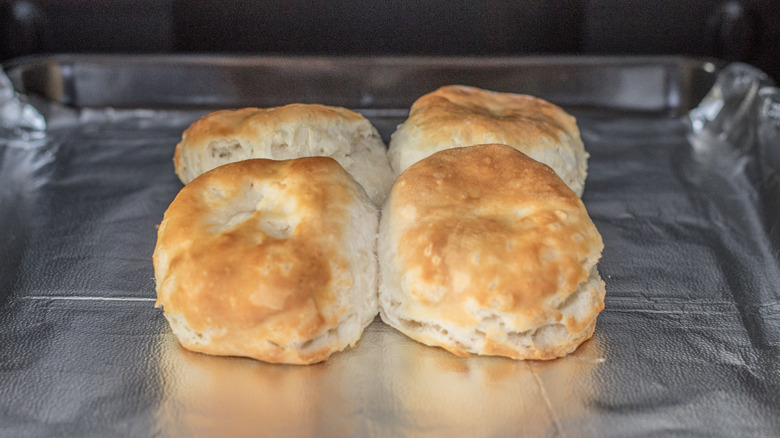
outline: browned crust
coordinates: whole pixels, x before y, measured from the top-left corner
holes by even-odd
[[[410,312],[409,319],[465,328],[476,326],[480,321],[473,308],[488,309],[511,317],[517,325],[506,329],[521,333],[549,323],[562,324],[571,335],[571,341],[529,354],[517,352],[507,345],[488,342],[483,353],[526,359],[548,359],[567,354],[592,335],[596,315],[603,307],[603,284],[601,288],[601,302],[590,317],[578,320],[564,315],[557,307],[586,282],[603,249],[603,242],[579,197],[570,190],[550,168],[505,145],[479,145],[441,151],[413,165],[397,179],[383,212],[383,222],[388,221],[393,245],[397,245],[397,266],[407,283],[392,286],[405,289],[395,298],[405,301],[400,307]],[[456,345],[443,345],[420,333],[411,336],[425,343],[438,345],[457,355],[469,355],[465,349]]]
[[[323,156],[284,161],[253,159],[225,165],[200,176],[183,188],[166,211],[158,232],[158,240],[153,259],[158,291],[157,305],[164,306],[165,313],[183,318],[191,329],[198,332],[213,331],[214,343],[183,343],[188,349],[213,354],[236,354],[236,346],[248,356],[271,362],[309,363],[323,360],[332,352],[326,349],[292,356],[279,348],[293,340],[306,340],[338,325],[338,318],[344,309],[336,308],[334,289],[343,278],[334,275],[334,270],[347,270],[340,234],[349,215],[348,208],[360,195],[353,181],[335,160]],[[255,197],[247,206],[251,215],[238,224],[228,226],[226,212],[236,208],[230,205],[248,197]],[[270,219],[287,221],[292,226],[285,238],[264,231],[263,222]]]

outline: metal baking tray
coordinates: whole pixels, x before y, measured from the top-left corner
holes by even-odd
[[[511,58],[83,56],[77,55],[19,59],[3,66],[18,96],[0,87],[0,97],[17,100],[5,106],[0,127],[0,437],[144,436],[175,437],[247,436],[360,437],[549,436],[773,436],[780,432],[780,272],[762,191],[752,174],[756,157],[713,141],[691,141],[686,116],[714,84],[720,63],[688,58]],[[455,83],[539,96],[559,104],[576,116],[590,157],[584,201],[607,245],[599,268],[607,284],[606,308],[600,316],[594,337],[569,356],[553,361],[516,361],[493,357],[456,358],[445,351],[416,344],[377,320],[367,330],[357,346],[313,367],[272,365],[241,358],[212,357],[185,351],[177,343],[155,303],[151,256],[163,211],[181,188],[170,158],[183,130],[199,116],[212,109],[311,102],[345,106],[365,113],[387,140],[415,98],[439,86]]]

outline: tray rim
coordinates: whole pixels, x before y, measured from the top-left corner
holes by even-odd
[[[73,101],[77,95],[73,81],[75,66],[92,66],[103,67],[115,65],[134,66],[185,67],[244,68],[304,64],[325,69],[336,66],[353,68],[414,66],[424,68],[489,68],[493,67],[520,68],[554,66],[588,68],[627,68],[664,66],[677,73],[679,84],[684,84],[677,107],[672,108],[673,115],[682,115],[695,106],[709,89],[718,71],[725,65],[724,61],[707,57],[664,55],[533,55],[481,56],[353,55],[345,56],[260,54],[254,55],[224,54],[80,54],[67,53],[61,54],[24,56],[5,61],[2,66],[17,92],[24,94],[37,94],[47,101],[77,108],[94,108],[115,106],[110,104],[96,105],[80,105]],[[31,84],[25,81],[24,74],[35,70],[44,71],[45,84]],[[690,76],[700,74],[706,77],[705,85],[696,87]],[[149,107],[131,105],[123,108]],[[60,73],[60,77],[54,77],[55,70]],[[203,108],[215,107],[207,104]],[[163,109],[172,109],[164,105]],[[185,105],[190,108],[198,107]]]

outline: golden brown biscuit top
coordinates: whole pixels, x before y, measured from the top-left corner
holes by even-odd
[[[438,135],[427,134],[430,141],[435,141],[435,137],[449,138],[455,133],[470,132],[475,141],[481,133],[488,133],[492,136],[502,136],[513,141],[512,146],[529,145],[542,139],[557,140],[562,133],[572,138],[579,138],[579,130],[576,124],[576,119],[557,106],[542,99],[525,95],[495,92],[467,86],[452,85],[442,87],[417,99],[411,108],[408,123],[414,126],[433,126],[437,128]],[[549,145],[539,144],[543,148]]]
[[[560,304],[582,282],[588,279],[590,269],[597,261],[603,248],[601,237],[588,215],[582,202],[550,168],[505,145],[481,145],[441,151],[411,166],[396,181],[388,201],[393,203],[390,222],[400,241],[399,254],[401,270],[414,273],[405,280],[411,293],[439,317],[469,325],[477,322],[467,303],[471,299],[475,308],[494,309],[504,312],[514,312],[526,319],[556,303]]]
[[[330,314],[322,309],[335,308],[334,288],[353,281],[347,274],[340,234],[344,222],[350,220],[349,206],[361,196],[353,180],[335,160],[324,156],[284,161],[253,159],[225,165],[202,175],[183,188],[169,207],[160,226],[154,260],[158,284],[158,304],[163,304],[167,313],[184,315],[193,330],[256,328],[262,321],[268,329],[267,338],[285,341],[293,330],[300,337],[311,336],[324,326],[335,327],[339,309]]]

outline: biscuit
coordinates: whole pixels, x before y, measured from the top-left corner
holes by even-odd
[[[452,85],[443,87],[419,98],[412,106],[407,120],[398,127],[391,137],[388,154],[393,172],[397,176],[412,164],[437,151],[449,148],[489,143],[498,143],[512,146],[534,159],[550,166],[558,175],[578,196],[582,195],[587,174],[587,156],[575,118],[556,105],[531,96],[488,91],[472,87]]]
[[[354,345],[377,314],[377,263],[375,251],[379,212],[363,191],[335,160],[324,156],[281,161],[254,159],[227,164],[202,174],[184,187],[170,205],[159,228],[153,259],[157,294],[157,301],[181,345],[190,350],[217,355],[243,356],[274,363],[307,364],[323,361],[333,353]]]
[[[183,133],[181,141],[177,144],[174,157],[175,172],[183,183],[187,184],[200,174],[224,164],[251,158],[263,158],[281,160],[312,156],[328,156],[339,162],[365,190],[369,196],[377,205],[381,205],[389,190],[393,179],[386,155],[386,148],[377,131],[362,115],[344,108],[313,104],[291,104],[284,106],[264,109],[250,108],[217,111],[206,115],[195,122]]]
[[[382,320],[414,339],[428,345],[439,346],[461,357],[471,354],[504,356],[516,359],[551,359],[568,354],[593,334],[597,316],[604,306],[605,288],[596,267],[603,248],[602,239],[579,197],[549,167],[506,145],[479,145],[439,151],[409,167],[396,181],[381,213],[378,253],[380,266],[379,304]]]

